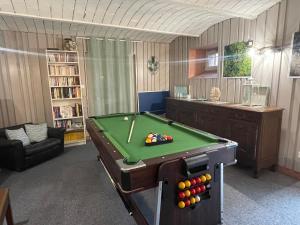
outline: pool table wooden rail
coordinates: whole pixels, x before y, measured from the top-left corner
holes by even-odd
[[[136,168],[133,164],[133,169],[127,170],[122,170],[122,169],[117,162],[124,159],[123,155],[117,150],[105,136],[103,132],[96,126],[92,119],[87,119],[86,123],[87,129],[91,137],[99,152],[99,157],[106,168],[110,174],[114,182],[118,185],[122,192],[132,192],[139,191],[151,188],[157,186],[158,182],[158,171],[160,165],[168,160],[175,160],[175,159],[191,157],[202,154],[219,150],[223,148],[224,150],[224,154],[221,154],[220,162],[222,162],[226,165],[227,163],[230,164],[235,161],[235,154],[232,154],[228,148],[236,149],[237,143],[228,140],[228,143],[223,143],[217,144],[211,147],[202,148],[191,150],[185,152],[167,155],[162,157],[158,157],[144,160],[145,166]]]

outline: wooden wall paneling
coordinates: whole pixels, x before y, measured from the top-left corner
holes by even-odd
[[[149,86],[149,91],[153,91],[154,89],[154,77],[150,71],[151,70],[147,69],[148,77],[148,81],[150,85]],[[148,49],[146,61],[148,61],[150,59],[153,54],[154,48],[153,43],[149,42],[148,43]]]
[[[290,57],[290,49],[285,49],[282,54],[282,61],[280,75],[280,81],[278,92],[278,96],[277,105],[284,108],[285,109],[283,113],[282,125],[281,140],[280,149],[284,149],[283,154],[284,155],[280,155],[283,159],[280,159],[280,163],[281,165],[285,165],[286,164],[288,159],[287,157],[287,153],[286,149],[288,149],[288,145],[289,129],[291,121],[290,118],[290,113],[292,89],[293,80],[288,78],[289,67]]]
[[[155,73],[154,78],[154,89],[155,91],[159,91],[161,89],[160,84],[160,77],[162,76],[162,72],[159,67],[157,72]],[[153,43],[154,45],[154,52],[153,57],[154,55],[159,62],[163,60],[160,57],[160,51],[159,47],[160,47],[159,43]]]
[[[53,126],[52,117],[52,110],[51,106],[49,89],[47,67],[45,51],[47,49],[48,45],[47,41],[50,40],[50,44],[53,44],[53,37],[51,36],[50,35],[48,39],[46,34],[37,34],[38,42],[38,49],[39,57],[38,55],[40,71],[41,91],[41,95],[43,96],[45,112],[45,119],[49,126]]]
[[[179,68],[178,61],[179,63],[178,51],[180,44],[177,42],[179,42],[180,38],[176,38],[175,42],[174,57],[174,85],[177,86],[179,82],[178,80],[180,75],[179,72]]]
[[[166,45],[161,43],[160,43],[158,47],[159,53],[159,59],[160,63],[159,68],[160,73],[159,80],[159,90],[166,90],[166,70],[167,66],[166,53]]]
[[[20,89],[24,104],[24,108],[22,113],[24,114],[25,118],[25,122],[30,122],[32,121],[31,114],[31,110],[30,106],[28,89],[27,82],[27,72],[25,66],[25,54],[28,54],[26,53],[25,53],[23,44],[21,32],[17,32],[15,33],[16,37],[16,49],[21,52],[16,54],[17,57],[19,74],[20,85],[21,89]]]
[[[1,111],[0,117],[1,115],[0,122],[0,126],[4,127],[8,126],[9,122],[9,115],[7,101],[8,101],[7,94],[8,90],[7,89],[8,85],[6,85],[7,83],[7,74],[3,73],[5,63],[5,55],[4,51],[0,51],[0,113]],[[4,38],[2,33],[0,30],[0,46],[3,47],[5,46],[4,42]]]
[[[169,54],[169,84],[170,96],[174,96],[174,88],[175,72],[175,67],[174,63],[175,59],[175,40],[170,43]]]
[[[41,74],[39,65],[39,58],[38,43],[37,34],[31,33],[28,34],[29,45],[29,49],[32,53],[34,53],[29,56],[29,62],[30,74],[32,83],[32,87],[35,92],[40,94],[34,94],[34,102],[36,114],[37,121],[33,121],[36,122],[45,122],[46,119],[45,114],[44,101],[42,89],[42,84],[40,74]]]
[[[21,80],[20,81],[19,75],[20,71],[19,70],[19,66],[18,62],[17,53],[14,51],[10,51],[6,53],[7,57],[7,65],[8,71],[10,75],[10,83],[12,89],[13,87],[12,96],[13,103],[15,110],[15,115],[16,123],[22,123],[26,122],[26,116],[24,112],[25,105],[24,105]],[[5,41],[7,48],[14,50],[16,49],[16,41],[17,43],[15,32],[11,31],[7,31],[4,35]]]
[[[144,79],[145,81],[144,75],[144,71],[143,67],[145,59],[144,61],[143,48],[143,44],[142,42],[138,42],[133,44],[136,46],[136,60],[138,81],[138,90],[141,91],[146,90],[145,84]]]
[[[31,118],[30,122],[37,121],[36,112],[35,114],[34,95],[34,91],[32,87],[31,77],[29,65],[29,55],[33,54],[35,53],[30,52],[29,47],[28,33],[21,33],[22,37],[22,47],[26,54],[24,54],[24,63],[26,78],[29,103]]]
[[[181,71],[183,82],[185,86],[189,86],[188,78],[187,74],[188,76],[188,61],[187,63],[188,55],[188,50],[189,52],[188,45],[188,37],[184,37],[183,39],[182,48],[182,55],[181,59],[182,63],[182,73]]]
[[[170,70],[169,70],[170,68],[169,63],[170,65],[170,60],[169,56],[170,58],[169,51],[170,53],[169,44],[165,44],[165,56],[166,62],[165,60],[166,64],[165,77],[166,78],[165,81],[166,81],[165,84],[165,90],[170,90],[170,85],[169,87],[170,81],[169,83],[170,79]]]
[[[15,108],[14,106],[12,90],[11,86],[11,82],[9,74],[8,64],[7,60],[8,60],[6,51],[2,51],[0,55],[0,60],[2,75],[2,80],[4,88],[4,99],[1,99],[1,106],[5,108],[3,111],[3,116],[7,115],[7,120],[4,120],[5,124],[5,126],[12,125],[16,124],[15,112]],[[0,31],[0,46],[2,46],[7,49],[7,46],[5,41],[4,32]]]
[[[300,110],[299,112],[300,101],[300,97],[299,99],[300,93],[300,87],[299,82],[295,78],[292,82],[291,98],[289,125],[288,129],[289,133],[288,137],[286,137],[288,142],[288,146],[286,146],[286,165],[289,169],[294,167],[294,160],[298,157],[296,153],[300,150],[294,147],[298,146],[297,145],[297,141],[299,126],[299,118]]]
[[[228,79],[228,96],[229,102],[237,103],[239,102],[240,84],[240,79],[238,78],[234,78],[236,79]],[[233,18],[232,20],[231,18],[230,29],[230,41],[229,39],[230,44],[235,43],[241,41],[241,39],[239,39],[239,35],[240,29],[239,25],[240,19],[238,18]]]
[[[182,85],[184,86],[182,66],[183,64],[182,59],[183,61],[183,49],[184,51],[183,39],[186,37],[179,37],[179,41],[178,56],[178,61],[177,59],[178,67],[178,75],[179,73],[178,85]]]
[[[294,32],[298,31],[299,29],[300,18],[299,13],[300,1],[296,0],[288,0],[287,4],[286,15],[286,27],[284,30],[284,46],[290,46]]]
[[[223,27],[222,44],[223,54],[224,56],[224,50],[225,46],[229,44],[230,42],[230,36],[231,30],[230,32],[231,26],[231,20],[227,20],[223,22]],[[225,78],[221,77],[221,100],[224,101],[228,101],[228,79],[233,79],[231,78]],[[224,71],[223,72],[224,74]]]
[[[149,91],[150,90],[150,86],[148,80],[148,73],[147,64],[147,60],[144,60],[143,63],[144,75],[143,79],[144,77],[144,89],[145,91]],[[144,54],[143,58],[146,59],[148,58],[148,44],[144,42],[143,43],[143,56]]]

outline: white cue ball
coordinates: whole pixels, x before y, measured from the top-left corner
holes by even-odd
[[[127,121],[128,119],[128,117],[124,117],[124,120]]]

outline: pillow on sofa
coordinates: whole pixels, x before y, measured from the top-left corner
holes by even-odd
[[[36,124],[38,125],[30,124],[25,124],[25,129],[28,136],[31,142],[39,142],[44,140],[47,139],[47,124],[45,123],[41,124]]]
[[[21,129],[9,130],[10,129],[5,129],[5,133],[7,138],[10,140],[20,140],[23,144],[23,146],[26,146],[30,144],[30,140],[26,133],[25,132],[23,128],[19,128]]]

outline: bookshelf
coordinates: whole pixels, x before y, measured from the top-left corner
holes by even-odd
[[[51,101],[51,105],[53,124],[54,127],[63,127],[66,129],[65,136],[65,146],[72,146],[86,143],[86,134],[84,114],[83,108],[82,89],[81,85],[78,55],[78,51],[52,50],[46,50],[47,68]]]

